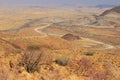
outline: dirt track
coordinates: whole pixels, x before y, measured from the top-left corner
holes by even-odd
[[[100,49],[114,49],[115,47],[115,46],[108,44],[107,44],[103,42],[98,41],[87,38],[81,38],[85,41],[90,42],[96,44],[101,45]],[[50,26],[50,24],[47,24],[41,27],[35,28],[34,30],[39,33],[43,35],[43,37],[45,37],[49,35],[58,36],[59,36],[59,37],[63,35],[58,35],[56,34],[43,32],[42,29],[46,28]]]
[[[57,23],[44,23],[46,24],[40,27],[34,28],[34,30],[38,33],[42,34],[44,36],[33,36],[35,37],[31,36],[29,37],[25,37],[23,38],[28,38],[41,37],[45,37],[49,35],[54,36],[60,37],[64,35],[60,35],[52,33],[43,32],[42,30],[48,27],[53,26],[53,24],[56,24],[60,22],[55,22]],[[12,32],[15,31],[13,32],[18,31],[25,28],[32,27],[31,24],[38,22],[39,22],[43,19],[45,18],[41,18],[39,19],[35,19],[28,22],[21,26],[16,29],[13,29],[1,31],[0,32]],[[98,41],[87,38],[87,41],[93,42],[93,43],[97,44],[101,44],[102,46],[101,45],[102,49],[114,49],[115,47],[115,46],[108,44],[107,44],[103,42]],[[17,38],[13,38],[15,39],[19,39],[19,37],[15,37]],[[86,40],[85,38],[82,40]]]

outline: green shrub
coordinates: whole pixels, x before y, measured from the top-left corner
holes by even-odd
[[[27,50],[40,50],[40,46],[38,45],[31,45],[27,47]]]
[[[93,56],[94,54],[94,52],[85,52],[84,55],[89,56]]]
[[[60,56],[62,57],[58,57],[55,61],[56,63],[62,66],[66,66],[69,62],[69,58],[64,56]]]

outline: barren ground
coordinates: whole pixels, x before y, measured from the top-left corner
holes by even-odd
[[[107,9],[89,8],[76,8],[78,9],[70,8],[63,8],[42,9],[26,8],[24,9],[16,9],[9,11],[11,10],[4,9],[6,10],[0,9],[0,16],[0,80],[120,80],[120,52],[119,54],[120,48],[120,28],[117,28],[109,26],[104,25],[98,26],[95,24],[90,24],[96,21],[96,16],[98,16]],[[36,53],[43,53],[41,59],[39,59],[40,63],[45,62],[47,62],[45,64],[37,66],[37,71],[35,68],[35,72],[31,73],[28,72],[28,69],[26,69],[25,64],[30,66],[29,64],[34,62],[35,61],[33,60],[40,56]],[[73,34],[74,34],[80,37],[80,40],[75,40],[71,41],[63,39],[61,37],[68,33]],[[26,62],[23,64],[19,63],[23,60],[23,54],[25,57],[24,53],[28,53],[30,55],[27,55]],[[34,55],[31,54],[34,53]]]

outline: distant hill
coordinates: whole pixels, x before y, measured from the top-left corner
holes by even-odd
[[[109,9],[103,12],[103,13],[96,17],[96,20],[93,22],[91,24],[98,27],[107,28],[120,28],[120,21],[119,23],[120,19],[120,6],[116,6],[118,7],[115,7],[111,9]]]
[[[112,12],[119,13],[120,15],[120,6],[116,6],[118,7],[115,7],[109,10],[104,11],[101,15],[102,16],[104,16]]]

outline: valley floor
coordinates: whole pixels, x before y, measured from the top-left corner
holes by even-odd
[[[89,19],[93,21],[95,19],[95,15],[98,15],[104,11],[103,9],[93,9],[97,11],[92,12],[88,11],[84,11],[83,12],[84,8],[81,13],[79,10],[73,9],[50,9],[42,10],[44,9],[37,10],[31,9],[27,9],[23,12],[22,10],[16,10],[12,12],[5,11],[5,13],[2,12],[0,17],[0,21],[6,22],[4,23],[1,22],[0,29],[0,80],[120,80],[120,29],[118,28],[110,28],[102,26],[101,28],[94,25],[93,26],[89,25],[83,25],[89,22]],[[68,34],[67,38],[63,38],[63,36],[67,34]],[[9,16],[10,21],[6,21]],[[9,15],[7,14],[12,13]],[[6,14],[7,16],[4,15]]]

